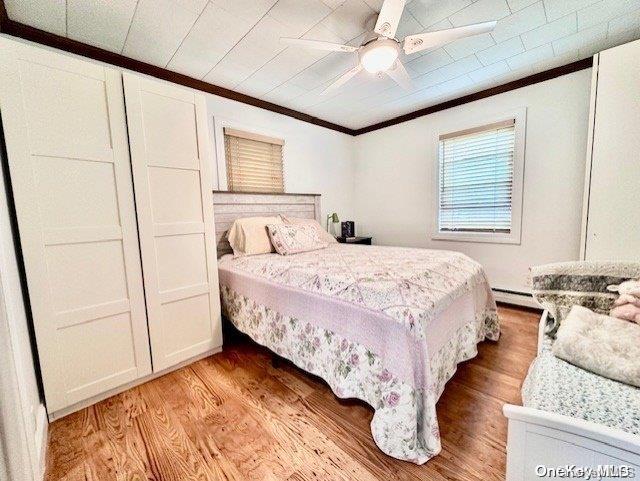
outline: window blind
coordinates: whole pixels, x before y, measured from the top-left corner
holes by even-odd
[[[514,168],[515,120],[505,121],[441,136],[439,140],[439,232],[470,232],[511,233],[512,203]]]
[[[279,193],[284,193],[283,156],[283,140],[228,128],[224,128],[224,134],[228,189],[232,191]]]

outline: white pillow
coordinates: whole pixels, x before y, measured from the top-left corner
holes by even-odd
[[[614,380],[635,386],[640,387],[640,325],[624,320],[592,312],[588,309],[581,306],[573,306],[570,312],[560,325],[552,350],[557,357],[584,369]]]
[[[237,219],[233,224],[228,233],[228,240],[233,250],[235,257],[275,252],[266,228],[267,224],[282,224],[281,218],[275,217],[250,217]]]

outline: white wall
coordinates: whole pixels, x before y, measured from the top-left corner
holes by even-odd
[[[577,260],[579,256],[580,235],[591,74],[591,68],[575,73],[470,103],[356,137],[355,142],[355,218],[359,233],[373,234],[375,244],[410,246],[462,251],[484,265],[493,287],[529,293],[528,270],[530,266],[554,261]],[[512,110],[520,107],[527,107],[527,121],[521,245],[512,245],[431,240],[431,229],[434,213],[432,198],[434,187],[433,175],[437,160],[434,142],[440,126],[480,115]]]
[[[215,123],[215,127],[211,126],[215,134],[215,149],[218,162],[224,163],[224,142],[222,132],[222,126],[230,126],[261,134],[284,139],[284,171],[286,192],[299,193],[321,193],[322,219],[326,218],[327,213],[337,212],[342,219],[352,218],[354,211],[354,184],[353,137],[285,116],[220,97],[209,95],[207,101],[210,120]],[[219,188],[218,179],[214,172],[214,188]]]

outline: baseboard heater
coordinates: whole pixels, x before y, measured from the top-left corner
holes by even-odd
[[[511,304],[533,308],[543,310],[540,306],[533,298],[532,294],[512,290],[496,288],[492,288],[496,301],[504,303]]]

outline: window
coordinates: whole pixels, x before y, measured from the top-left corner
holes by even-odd
[[[519,139],[518,117],[440,135],[438,139],[438,169],[437,230],[433,238],[459,240],[518,243],[520,239],[520,217],[523,152]]]
[[[227,173],[227,188],[231,191],[277,193],[284,193],[283,158],[283,152],[284,140],[277,139],[225,127],[224,132],[226,165]]]

